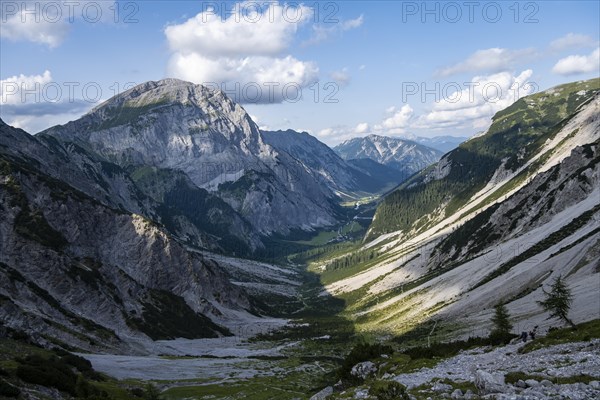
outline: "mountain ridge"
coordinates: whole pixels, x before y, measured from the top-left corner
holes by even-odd
[[[599,199],[600,122],[598,111],[600,103],[600,79],[595,79],[555,87],[525,98],[495,115],[491,126],[487,133],[471,139],[446,155],[436,164],[415,175],[382,200],[359,252],[376,256],[327,285],[323,293],[351,299],[347,313],[363,331],[403,333],[415,329],[434,329],[436,324],[451,329],[455,337],[468,337],[468,326],[489,326],[494,304],[505,303],[516,323],[548,325],[544,312],[537,304],[553,280],[562,275],[574,292],[573,318],[580,322],[595,318],[594,288],[600,278],[596,257],[600,240],[597,222],[600,218]],[[326,274],[346,257],[338,255],[330,260],[321,260],[320,268]],[[430,199],[431,207],[426,209],[423,199]],[[521,142],[516,155],[512,146]],[[358,300],[352,293],[363,293]],[[387,225],[390,230],[377,231]]]
[[[343,158],[347,160],[352,159],[369,158],[377,162],[397,169],[408,176],[437,161],[441,157],[443,153],[435,149],[420,144],[410,140],[371,134],[365,137],[349,139],[334,147],[334,150]]]

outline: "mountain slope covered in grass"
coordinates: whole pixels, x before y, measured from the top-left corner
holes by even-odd
[[[487,329],[494,305],[504,302],[518,323],[546,326],[551,323],[537,301],[543,298],[543,291],[559,276],[565,277],[574,294],[572,316],[578,323],[597,317],[597,288],[600,283],[600,270],[597,263],[600,238],[598,223],[600,219],[599,164],[600,156],[599,79],[559,86],[524,98],[494,116],[492,125],[486,133],[462,144],[431,167],[414,176],[381,201],[362,247],[351,254],[340,253],[319,259],[313,266],[326,284],[326,292],[347,300],[347,317],[354,321],[358,329],[388,334],[407,332],[422,327],[425,331],[436,326],[437,335],[468,335],[471,326]],[[345,260],[356,260],[348,265]]]

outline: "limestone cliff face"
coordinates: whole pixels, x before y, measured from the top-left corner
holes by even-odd
[[[298,161],[264,143],[257,126],[243,108],[229,99],[223,92],[211,90],[203,86],[173,79],[166,79],[158,82],[148,82],[116,96],[91,111],[79,120],[47,130],[43,134],[90,149],[124,168],[133,169],[145,166],[176,170],[185,173],[195,185],[213,193],[227,202],[260,233],[269,234],[273,232],[286,233],[291,229],[299,227],[307,229],[334,223],[336,219],[332,201],[334,194],[311,176]]]
[[[120,191],[117,184],[94,188],[102,180],[97,176],[92,180],[73,163],[58,164],[57,155],[38,143],[38,139],[2,123],[0,127],[1,144],[12,142],[12,148],[4,145],[0,148],[0,273],[0,321],[11,328],[22,329],[46,342],[59,341],[84,349],[110,348],[121,351],[137,351],[134,342],[152,339],[182,337],[211,337],[229,334],[225,326],[238,324],[240,317],[253,311],[249,298],[241,288],[231,284],[222,265],[196,252],[189,251],[158,224],[145,217],[125,210],[122,203],[133,197],[114,195]],[[127,204],[152,205],[151,201],[141,196],[144,201]],[[55,178],[64,173],[65,181]],[[111,177],[120,180],[117,173]]]

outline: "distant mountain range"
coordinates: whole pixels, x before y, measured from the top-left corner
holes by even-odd
[[[367,158],[382,164],[396,169],[402,173],[408,176],[437,161],[443,154],[442,152],[433,148],[408,140],[375,135],[369,135],[362,138],[354,138],[346,141],[334,147],[334,151],[340,155],[344,160],[362,159]]]
[[[390,167],[377,163],[361,163],[349,162],[343,159],[329,147],[314,137],[305,132],[298,132],[291,130],[285,131],[262,131],[261,134],[265,142],[281,152],[285,152],[298,161],[312,176],[343,199],[352,199],[355,193],[379,193],[390,189],[407,178],[396,170]]]

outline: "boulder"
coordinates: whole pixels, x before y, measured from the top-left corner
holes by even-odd
[[[533,388],[539,386],[539,382],[537,380],[533,379],[529,379],[525,381],[527,387],[531,387]]]
[[[377,372],[377,367],[373,362],[369,361],[365,361],[357,364],[351,369],[351,375],[358,378],[363,380]]]
[[[310,398],[310,400],[324,400],[329,396],[333,394],[333,388],[332,386],[328,386],[317,393]]]
[[[453,399],[461,399],[463,398],[463,394],[462,390],[458,389],[457,389],[452,392],[451,397]]]
[[[500,393],[505,391],[505,384],[504,375],[497,373],[490,373],[482,370],[478,370],[475,372],[474,381],[476,386],[479,390],[481,394]]]
[[[547,387],[549,387],[553,386],[553,383],[550,381],[546,379],[545,379],[540,382],[540,385]]]
[[[514,387],[515,386],[519,388],[526,388],[528,387],[525,381],[521,380],[519,380],[515,383]]]
[[[435,383],[432,388],[433,391],[438,392],[448,392],[452,390],[453,389],[451,385],[442,383],[440,382],[435,382]]]

